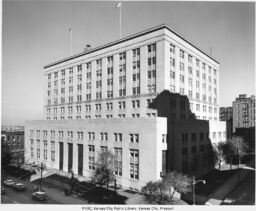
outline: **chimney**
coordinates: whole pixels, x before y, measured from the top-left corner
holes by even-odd
[[[91,45],[87,44],[84,50],[84,52],[86,52],[90,50],[91,49]]]

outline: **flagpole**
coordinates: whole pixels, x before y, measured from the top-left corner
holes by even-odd
[[[70,33],[70,56],[72,56],[72,28],[69,29]]]
[[[121,38],[121,23],[122,9],[122,5],[120,5],[120,40]]]

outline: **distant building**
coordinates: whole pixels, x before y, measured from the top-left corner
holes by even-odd
[[[226,128],[227,138],[231,138],[233,134],[233,108],[231,107],[220,107],[220,113],[219,117],[220,121],[225,121],[226,123]]]
[[[232,107],[220,107],[219,114],[220,112],[219,120],[222,121],[226,121],[232,118],[233,116],[233,111]]]
[[[1,134],[1,140],[2,144],[4,144],[8,145],[11,151],[12,155],[12,162],[23,162],[24,160],[24,131],[20,131],[21,128],[19,128],[19,131],[10,130],[8,131],[2,131]]]
[[[247,97],[247,95],[246,94],[242,94],[234,101],[233,102],[233,131],[236,131],[236,128],[244,128],[255,127],[255,97],[253,94],[251,97]]]
[[[24,131],[24,126],[1,126],[1,131]]]
[[[204,158],[208,155],[211,142],[216,142],[226,139],[226,131],[225,124],[219,121],[219,63],[196,46],[164,24],[101,46],[86,51],[50,64],[44,67],[45,93],[45,120],[28,122],[25,129],[26,139],[26,159],[46,163],[46,166],[69,172],[73,170],[76,175],[88,177],[92,175],[98,152],[108,150],[112,151],[116,155],[115,170],[118,184],[128,189],[138,190],[148,182],[159,180],[166,170],[178,170],[199,175],[211,168]]]

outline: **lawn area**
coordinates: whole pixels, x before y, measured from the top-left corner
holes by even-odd
[[[125,202],[127,199],[127,197],[122,195],[120,195],[114,191],[110,190],[106,190],[105,188],[99,187],[95,187],[90,190],[86,191],[83,195],[80,196],[80,198],[84,199],[90,203],[95,204],[125,204]]]
[[[31,177],[29,176],[35,173],[32,172],[21,168],[19,168],[15,166],[11,166],[11,165],[7,167],[6,170],[6,174],[17,178],[24,179]]]
[[[201,179],[206,181],[206,184],[200,183],[198,183],[197,182],[195,192],[196,190],[196,194],[207,196],[212,192],[220,185],[226,181],[231,177],[238,171],[236,170],[224,170],[220,171],[216,169],[215,169],[198,179],[202,180]]]
[[[99,186],[89,182],[82,182],[76,181],[76,184],[72,193],[72,195],[80,198],[86,201],[90,204],[133,204],[142,205],[151,204],[151,202],[148,202],[143,194],[127,190],[123,190],[117,187],[117,194],[114,190],[113,186],[108,190],[104,187]],[[56,174],[43,178],[43,186],[45,186],[59,190],[64,192],[64,188],[70,187],[70,178]],[[186,204],[183,200],[175,200],[172,204]],[[41,180],[39,179],[31,183],[39,185]]]
[[[88,203],[95,204],[124,204],[127,199],[127,197],[119,194],[112,190],[108,190],[102,187],[96,186],[95,184],[87,182],[80,182],[76,180],[76,184],[74,186],[74,191],[72,191],[72,194],[77,196],[82,199],[86,200]],[[43,185],[44,185],[51,188],[57,189],[64,192],[64,188],[70,188],[70,178],[56,174],[53,174],[48,177],[44,178],[43,179]],[[40,179],[37,180],[32,183],[39,185],[37,184],[40,184]]]

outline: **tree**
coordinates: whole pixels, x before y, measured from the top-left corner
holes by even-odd
[[[232,169],[232,165],[235,153],[235,148],[233,144],[230,140],[226,140],[228,141],[223,142],[222,148],[223,152],[223,157],[227,164],[228,162],[230,165],[230,170]]]
[[[7,166],[9,165],[12,159],[12,153],[10,147],[7,145],[9,144],[7,144],[2,141],[1,150],[1,158],[2,174],[2,178],[4,179],[6,175],[5,171],[6,173],[6,170]]]
[[[218,142],[217,144],[213,144],[213,149],[214,161],[215,165],[217,163],[219,167],[219,171],[220,170],[221,164],[224,158],[223,145],[225,144],[222,142]]]
[[[186,175],[181,174],[183,173],[174,172],[170,172],[161,180],[154,182],[149,182],[142,188],[142,192],[147,196],[148,201],[157,203],[158,204],[163,204],[161,203],[166,202],[170,203],[173,199],[174,195],[177,191],[177,193],[185,194],[192,191],[192,185],[191,187],[192,179]]]
[[[115,155],[111,153],[113,152],[107,151],[103,151],[105,152],[100,152],[98,155],[98,159],[96,163],[95,164],[95,169],[93,177],[93,180],[96,182],[107,186],[107,190],[108,188],[110,183],[114,182],[115,180],[114,167],[115,159]]]
[[[171,173],[167,173],[166,177],[163,180],[164,183],[167,188],[169,201],[171,201],[172,200],[175,193],[176,192],[180,193],[181,194],[186,194],[192,191],[192,185],[191,187],[192,179],[190,177],[181,173],[175,172],[170,172]]]
[[[232,169],[232,166],[233,160],[237,159],[238,163],[240,163],[240,160],[247,154],[249,149],[248,145],[243,138],[244,137],[238,136],[234,136],[227,140],[222,147],[225,161],[228,163],[230,163],[230,169]]]
[[[246,155],[248,150],[248,146],[244,139],[242,138],[244,137],[238,136],[233,136],[230,141],[230,142],[232,145],[232,146],[235,150],[236,155],[238,159],[238,162],[240,162],[241,158],[245,156]]]

